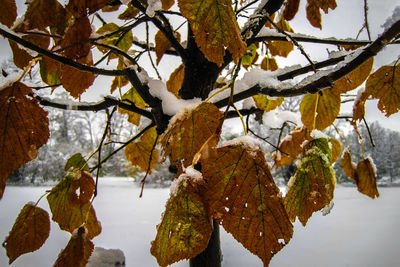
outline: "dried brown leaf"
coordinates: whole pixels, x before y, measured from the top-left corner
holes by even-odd
[[[15,19],[16,21],[17,15],[17,7],[15,1],[16,0],[3,0],[2,2],[2,6],[0,10],[0,24],[3,24],[9,27],[13,26]]]
[[[293,19],[297,13],[299,8],[300,0],[286,0],[285,3],[284,9],[282,15],[285,20],[289,21]]]

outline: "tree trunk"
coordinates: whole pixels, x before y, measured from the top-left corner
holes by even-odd
[[[213,226],[214,230],[213,231],[207,247],[205,250],[194,258],[190,259],[190,267],[221,267],[222,260],[222,256],[220,248],[220,240],[219,227],[218,223],[214,220],[213,221]]]

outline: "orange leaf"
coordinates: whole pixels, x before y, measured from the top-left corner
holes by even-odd
[[[340,94],[345,93],[354,89],[355,89],[361,85],[368,77],[372,69],[374,61],[372,56],[370,59],[365,62],[360,66],[351,72],[334,83],[333,91],[334,90],[338,90],[336,91]]]
[[[294,44],[290,41],[272,41],[268,43],[268,48],[272,56],[278,56],[287,57],[289,53],[293,50],[294,46]],[[290,26],[287,21],[282,18],[281,18],[277,24],[278,27],[282,30],[283,30],[287,32],[293,32],[293,30]]]
[[[79,59],[85,57],[90,53],[91,45],[88,40],[92,32],[92,28],[88,17],[81,17],[83,18],[75,19],[73,22],[67,29],[65,33],[64,37],[58,44],[62,49],[62,54],[67,57],[73,59]]]
[[[357,164],[357,177],[356,184],[357,182],[358,191],[374,199],[375,197],[379,197],[379,193],[377,189],[377,185],[376,182],[377,178],[374,165],[373,164],[370,158],[368,158],[361,161]]]
[[[400,109],[400,65],[394,66],[384,66],[380,68],[369,77],[366,84],[366,93],[370,95],[374,98],[379,99],[378,108],[388,117],[393,114],[398,112]]]
[[[168,128],[161,138],[161,143],[164,150],[164,157],[171,156],[171,164],[178,166],[182,163],[185,167],[192,162],[193,157],[207,140],[211,136],[218,132],[221,126],[221,121],[223,114],[216,106],[210,103],[204,102],[193,109],[186,109],[173,117]]]
[[[58,223],[61,229],[72,233],[75,229],[79,227],[84,223],[88,231],[88,238],[91,239],[101,233],[101,225],[97,220],[95,212],[90,202],[90,200],[93,194],[95,185],[93,179],[90,174],[76,169],[72,172],[68,173],[51,191],[47,198],[52,215],[52,220]]]
[[[175,1],[176,0],[161,0],[162,5],[162,9],[164,10],[168,10],[174,5]]]
[[[353,112],[352,123],[354,123],[363,119],[365,115],[365,105],[367,98],[368,100],[369,95],[365,90],[365,88],[359,89],[358,96],[354,102],[353,107]]]
[[[53,266],[56,267],[85,267],[94,249],[94,245],[88,237],[87,235],[87,231],[83,225],[74,231],[65,249],[62,250]]]
[[[294,222],[297,216],[301,223],[305,226],[312,213],[321,209],[328,205],[332,201],[336,180],[332,166],[331,150],[327,138],[317,138],[319,139],[314,139],[305,145],[302,156],[302,159],[295,174],[290,180],[288,184],[287,193],[284,200],[285,207],[290,219]]]
[[[171,44],[170,42],[163,33],[160,30],[156,33],[155,38],[155,45],[156,43],[155,49],[157,58],[156,60],[156,64],[158,65],[162,57],[167,50],[171,48]],[[179,32],[175,32],[178,43],[180,40],[180,34]]]
[[[151,152],[157,137],[157,133],[155,127],[154,127],[149,130],[145,132],[138,142],[133,142],[127,145],[125,149],[125,155],[127,160],[134,166],[138,166],[142,170],[146,172],[148,168],[149,168],[149,173],[151,173],[151,170],[154,169],[158,162],[159,156],[158,152],[155,148],[151,154]],[[151,156],[151,164],[150,161],[150,154]],[[150,162],[150,169],[149,167]]]
[[[350,152],[347,150],[345,150],[341,159],[340,164],[342,168],[348,177],[356,181],[357,179],[357,174],[356,169],[357,171],[357,166],[352,160]]]
[[[300,0],[288,0],[285,2],[285,6],[282,15],[285,20],[289,21],[293,19],[297,13],[299,8]]]
[[[336,119],[339,114],[340,110],[341,102],[340,94],[335,91],[331,89],[326,89],[315,94],[308,94],[304,96],[302,101],[300,105],[301,118],[303,123],[307,128],[312,129],[314,128],[314,118],[315,120],[315,129],[323,130],[332,124]]]
[[[183,64],[176,69],[174,71],[170,76],[168,81],[166,82],[167,90],[172,93],[178,98],[180,98],[179,93],[179,91],[183,82],[184,76],[184,68]]]
[[[204,201],[196,189],[196,179],[189,174],[183,173],[176,179],[171,187],[171,191],[170,198],[166,205],[166,209],[162,216],[162,221],[157,227],[157,235],[151,246],[151,253],[156,257],[158,262],[161,267],[167,266],[180,260],[193,258],[200,253],[207,247],[212,231],[211,215],[209,215],[208,208]],[[195,172],[192,168],[190,172]]]
[[[280,106],[283,103],[284,99],[285,98],[279,97],[275,99],[272,99],[269,97],[265,95],[254,95],[253,98],[257,108],[264,110],[266,112],[272,111],[273,110]]]
[[[27,98],[26,95],[32,92],[31,88],[19,82],[15,82],[10,86],[0,90],[0,159],[0,199],[3,195],[6,181],[10,175],[21,166],[26,163],[35,159],[37,155],[39,147],[46,143],[49,137],[49,121],[47,117],[48,113],[39,106],[36,100]]]
[[[278,65],[275,58],[272,58],[266,57],[262,60],[261,64],[261,68],[265,70],[267,70],[274,71],[278,69]]]
[[[322,29],[320,8],[321,9],[327,14],[329,8],[333,10],[334,9],[336,8],[337,4],[336,5],[336,0],[307,0],[308,2],[306,7],[307,17],[312,26]]]
[[[88,88],[94,83],[95,77],[92,73],[78,70],[72,67],[64,65],[61,69],[60,77],[59,77],[62,84],[66,91],[68,91],[72,97],[77,98]],[[87,65],[93,65],[93,61],[91,51],[87,56],[81,59],[77,60],[77,62]]]
[[[56,0],[35,0],[27,2],[29,3],[27,10],[24,15],[24,20],[19,26],[23,28],[23,30],[32,30],[36,29],[39,30],[43,30],[49,26],[55,26],[60,29],[62,28],[60,19],[66,19],[65,17],[66,15],[64,7]]]
[[[232,0],[206,0],[202,1],[194,0],[179,0],[178,5],[183,16],[187,18],[193,31],[197,45],[209,61],[216,63],[220,67],[223,62],[223,58],[225,54],[225,46],[229,51],[236,63],[246,52],[246,44],[242,41],[240,31],[232,6]]]
[[[69,2],[67,6],[66,5],[66,9],[70,12],[77,18],[78,18],[91,14],[100,9],[110,2],[110,0],[87,0],[83,1],[79,0],[69,0]]]
[[[206,181],[204,193],[205,199],[210,206],[213,216],[224,228],[228,232],[247,249],[259,257],[266,267],[275,253],[281,250],[291,239],[293,232],[293,227],[284,208],[281,194],[279,189],[275,184],[260,146],[252,139],[245,137],[227,143],[222,147],[212,150],[205,158],[202,154],[201,161],[203,176]]]
[[[275,162],[277,168],[283,166],[288,165],[295,161],[302,151],[302,144],[307,140],[311,139],[309,130],[304,127],[300,128],[296,128],[285,137],[281,142],[279,146],[279,151],[273,154],[273,158]]]
[[[329,139],[330,145],[331,143],[332,151],[332,163],[334,163],[338,160],[340,156],[342,151],[342,147],[340,141],[336,139]]]
[[[0,24],[3,24],[9,27],[13,26],[15,19],[16,21],[17,15],[17,7],[15,1],[16,0],[3,0],[2,3],[2,7],[0,10]]]
[[[35,251],[41,247],[48,238],[50,231],[50,221],[48,213],[44,210],[38,207],[36,207],[34,203],[28,203],[21,210],[9,234],[6,238],[3,244],[7,251],[7,255],[9,258],[9,264],[10,264],[21,255],[27,253]]]

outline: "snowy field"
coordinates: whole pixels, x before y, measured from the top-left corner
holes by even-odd
[[[380,188],[380,198],[373,200],[357,192],[356,188],[338,187],[335,192],[334,207],[331,213],[326,216],[316,213],[309,221],[306,228],[302,227],[300,223],[296,222],[293,239],[285,248],[272,259],[270,266],[322,266],[326,267],[359,266],[400,266],[400,207],[400,188]],[[160,221],[160,216],[169,194],[169,189],[145,189],[143,199],[138,199],[139,188],[128,179],[122,178],[106,178],[100,180],[99,195],[94,204],[97,215],[103,226],[103,233],[94,239],[95,245],[107,248],[118,248],[124,251],[128,267],[140,266],[150,267],[158,265],[149,252],[151,240],[155,238],[155,227]],[[21,208],[29,201],[35,201],[49,187],[22,187],[8,186],[4,196],[0,203],[0,240],[4,240]],[[39,251],[20,257],[11,265],[17,267],[41,267],[52,266],[59,252],[68,242],[69,234],[61,231],[56,223],[52,223],[50,236],[46,243]],[[249,253],[228,234],[222,230],[221,235],[222,250],[224,258],[223,265],[227,267],[256,266],[262,266],[261,261],[255,256]],[[4,248],[0,253],[0,266],[8,266]],[[48,210],[47,202],[44,198],[38,205]],[[189,266],[187,262],[180,262],[172,266],[177,267]]]

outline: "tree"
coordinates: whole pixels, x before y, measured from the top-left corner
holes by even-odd
[[[46,193],[53,219],[62,229],[71,233],[71,239],[56,261],[55,266],[84,266],[93,249],[92,238],[100,234],[101,228],[92,205],[101,168],[110,157],[124,149],[127,160],[147,173],[151,172],[164,157],[169,159],[177,173],[171,188],[171,194],[150,250],[162,267],[183,259],[191,259],[191,266],[220,266],[221,258],[219,246],[218,225],[222,226],[267,266],[274,254],[278,253],[291,239],[296,216],[304,226],[314,212],[323,208],[331,202],[336,181],[332,166],[341,153],[340,142],[320,132],[331,126],[339,115],[342,96],[366,82],[366,86],[355,100],[351,121],[355,128],[363,117],[365,102],[371,98],[379,99],[378,108],[388,116],[399,111],[399,82],[400,68],[397,61],[381,68],[371,74],[374,56],[389,44],[397,44],[400,31],[399,7],[385,24],[385,29],[375,40],[325,39],[295,33],[289,24],[299,9],[300,0],[238,1],[219,0],[215,1],[184,0],[168,1],[69,0],[65,6],[55,0],[30,0],[23,19],[16,21],[17,14],[14,0],[5,0],[0,13],[0,34],[9,40],[15,63],[23,72],[17,73],[3,73],[4,81],[0,87],[1,114],[0,187],[2,196],[8,176],[19,167],[36,158],[38,148],[47,142],[49,119],[42,106],[81,111],[106,111],[107,121],[94,153],[87,158],[75,153],[66,163],[67,174],[51,191]],[[301,157],[297,169],[290,181],[286,197],[282,196],[272,177],[270,167],[258,141],[246,135],[218,145],[223,123],[228,119],[273,110],[286,98],[301,96],[300,110],[303,127],[295,128],[285,136],[272,156],[276,167],[288,165]],[[38,249],[47,237],[48,213],[30,202],[24,207],[4,244],[11,262],[24,253]],[[347,148],[341,160],[345,173],[356,182],[359,191],[373,198],[379,195],[372,161],[365,157],[355,165]],[[103,146],[109,143],[111,119],[117,110],[128,114],[128,121],[138,126],[135,134],[105,157]],[[20,81],[36,68],[40,69],[41,79],[51,90],[61,86],[77,101],[61,103],[38,94],[37,89]],[[79,103],[80,96],[101,76],[112,77],[111,94],[98,103]],[[306,15],[312,26],[322,29],[321,9],[326,13],[337,5],[335,0],[307,0]],[[338,50],[325,60],[314,63],[299,42],[338,45]],[[278,68],[276,56],[287,56],[296,46],[310,64],[286,69]],[[167,82],[163,83],[156,65],[167,56],[173,56],[181,65],[171,73]],[[114,14],[115,22],[106,22],[104,12]],[[365,30],[370,34],[365,0]],[[88,158],[97,157],[97,164],[89,167]],[[246,99],[245,109],[238,110],[237,103]],[[294,78],[300,75],[308,76],[299,82]],[[152,78],[147,74],[151,71],[159,78]]]

